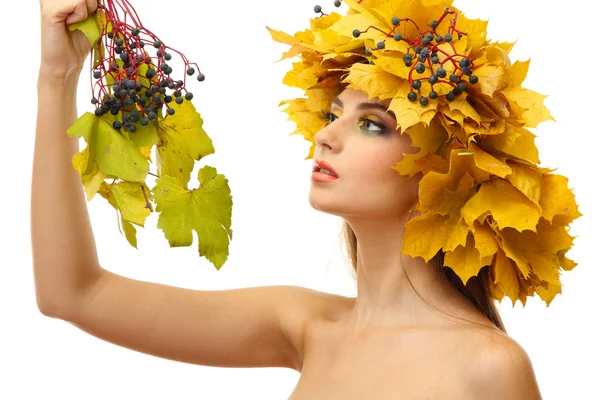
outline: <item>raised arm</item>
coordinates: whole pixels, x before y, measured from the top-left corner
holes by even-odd
[[[34,277],[38,307],[44,315],[65,320],[85,331],[104,340],[142,352],[169,359],[196,364],[227,367],[279,366],[300,369],[303,328],[308,320],[318,313],[334,296],[293,286],[272,286],[219,291],[198,291],[130,279],[107,271],[100,266],[81,181],[70,160],[79,151],[77,137],[69,138],[65,132],[74,122],[77,114],[75,102],[78,78],[89,49],[89,41],[78,31],[69,33],[64,22],[78,22],[96,9],[96,0],[41,0],[42,18],[42,64],[40,68],[38,86],[38,109],[32,182],[31,224]]]

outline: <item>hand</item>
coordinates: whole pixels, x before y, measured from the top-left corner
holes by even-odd
[[[91,49],[91,44],[84,34],[78,30],[70,32],[66,26],[84,20],[98,8],[97,0],[40,0],[41,16],[41,54],[40,77],[63,80],[74,76],[78,76]]]

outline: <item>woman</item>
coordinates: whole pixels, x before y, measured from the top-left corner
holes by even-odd
[[[325,125],[314,137],[315,170],[310,191],[310,203],[315,209],[340,216],[346,221],[351,252],[357,274],[358,296],[353,299],[293,286],[260,287],[218,291],[197,291],[129,279],[100,267],[79,176],[70,163],[79,146],[76,137],[68,138],[64,132],[76,119],[74,103],[78,77],[90,45],[81,32],[67,32],[65,25],[83,20],[97,8],[96,0],[41,0],[42,20],[42,54],[38,85],[38,115],[32,187],[32,238],[36,292],[39,309],[45,315],[66,320],[94,336],[134,350],[181,362],[224,367],[287,367],[301,372],[301,378],[290,399],[385,399],[389,398],[474,399],[541,399],[532,367],[526,352],[506,334],[486,288],[489,272],[486,268],[465,288],[455,274],[442,269],[443,251],[427,261],[398,252],[408,222],[421,214],[416,208],[422,175],[402,176],[391,168],[408,154],[418,153],[409,135],[402,135],[390,99],[369,98],[365,92],[346,87],[335,96],[324,115]]]

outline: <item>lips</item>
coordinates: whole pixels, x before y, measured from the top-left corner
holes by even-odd
[[[313,165],[313,172],[319,172],[328,174],[334,177],[338,178],[337,172],[336,172],[330,164],[325,161],[315,159]]]

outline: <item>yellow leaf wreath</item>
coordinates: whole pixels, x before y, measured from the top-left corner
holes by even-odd
[[[577,264],[565,255],[572,246],[574,237],[569,235],[569,224],[581,215],[566,178],[540,166],[533,133],[526,128],[536,128],[540,122],[553,119],[543,102],[546,96],[520,86],[528,73],[529,61],[511,63],[508,55],[515,43],[494,43],[486,39],[487,21],[468,19],[452,5],[453,0],[344,0],[349,7],[346,15],[335,13],[325,14],[318,5],[314,10],[321,15],[310,20],[310,28],[291,35],[268,28],[274,40],[291,46],[281,59],[300,57],[283,79],[283,84],[304,89],[305,97],[280,102],[299,134],[312,143],[307,159],[312,158],[315,146],[314,136],[326,124],[320,117],[322,110],[330,108],[332,99],[348,87],[366,92],[369,98],[391,99],[389,109],[395,113],[401,134],[408,134],[419,153],[406,155],[394,168],[402,175],[422,174],[417,208],[422,213],[407,223],[401,252],[428,261],[440,250],[445,252],[445,262],[465,283],[485,266],[492,266],[488,286],[494,299],[500,300],[506,296],[525,305],[527,297],[537,293],[548,305],[561,290],[560,270],[572,270]]]

